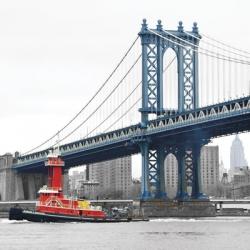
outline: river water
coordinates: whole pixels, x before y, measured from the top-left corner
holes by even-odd
[[[148,222],[112,223],[104,223],[100,224],[90,223],[35,223],[23,221],[19,222],[6,219],[0,219],[0,249],[16,249],[20,250],[43,249],[103,249],[107,250],[116,249],[127,249],[125,250],[143,249],[158,250],[156,249],[177,250],[201,250],[205,249],[214,250],[230,249],[235,250],[241,249],[246,250],[250,249],[250,217],[217,217],[215,218],[189,219],[155,219]]]

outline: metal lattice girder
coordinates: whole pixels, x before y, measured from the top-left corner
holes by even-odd
[[[192,150],[187,150],[185,154],[185,164],[186,176],[186,180],[187,186],[192,186],[193,178],[193,155]]]
[[[151,44],[147,45],[147,72],[148,92],[148,108],[152,109],[156,109],[157,101],[157,48],[155,44]]]
[[[140,110],[142,113],[141,119],[143,124],[147,123],[149,114],[154,113],[160,116],[164,110],[163,103],[164,96],[163,93],[163,81],[163,57],[168,48],[171,48],[176,54],[178,65],[178,111],[181,112],[194,109],[198,107],[198,58],[197,47],[199,44],[199,40],[201,37],[198,32],[197,24],[195,22],[192,31],[184,32],[184,28],[181,21],[176,31],[170,30],[164,30],[160,20],[158,23],[156,29],[148,29],[148,28],[145,18],[143,21],[142,28],[139,34],[141,38],[142,46],[142,107]]]
[[[157,151],[155,150],[150,150],[149,153],[149,182],[154,185],[157,185],[159,181],[158,171],[157,158]]]
[[[190,110],[194,108],[194,79],[193,72],[194,74],[193,59],[193,50],[189,47],[190,48],[183,49],[183,63],[184,91],[184,110]]]

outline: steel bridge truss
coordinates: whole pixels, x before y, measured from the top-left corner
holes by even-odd
[[[191,32],[183,32],[183,27],[180,21],[177,31],[163,30],[160,20],[155,30],[149,30],[145,19],[139,34],[142,46],[142,92],[141,123],[131,126],[60,146],[60,152],[68,167],[86,164],[96,161],[108,160],[107,155],[110,159],[140,152],[142,157],[142,177],[141,194],[142,199],[158,198],[162,199],[167,197],[167,190],[165,190],[165,181],[164,160],[169,153],[173,153],[176,157],[178,162],[178,189],[176,197],[180,200],[192,199],[202,199],[207,198],[201,193],[200,174],[200,155],[201,147],[207,143],[210,138],[236,132],[248,130],[250,126],[250,96],[201,108],[198,103],[198,56],[197,49],[200,37],[196,23]],[[163,107],[163,55],[169,47],[176,52],[178,72],[178,110],[172,113],[166,112]],[[19,171],[43,166],[44,161],[49,153],[49,149],[19,157],[13,167]],[[187,192],[187,186],[191,186],[192,190],[189,196]],[[149,115],[156,115],[156,119],[149,120]]]
[[[178,163],[178,187],[177,198],[181,200],[192,198],[196,199],[205,198],[200,191],[200,148],[207,143],[209,139],[215,137],[242,131],[248,131],[250,128],[250,96],[234,100],[184,112],[168,115],[159,116],[157,119],[149,121],[145,128],[138,124],[92,137],[66,144],[60,146],[60,152],[66,164],[65,168],[91,163],[95,159],[97,161],[108,160],[107,155],[112,158],[124,156],[130,154],[141,152],[142,158],[143,166],[147,166],[142,174],[142,183],[141,190],[143,197],[166,198],[165,184],[164,161],[167,155],[171,153],[176,156]],[[36,168],[38,172],[44,170],[44,162],[51,150],[47,149],[42,151],[23,156],[18,157],[13,167],[18,171],[31,171]],[[190,196],[187,195],[187,185],[192,185],[192,192]],[[139,144],[139,148],[135,146]],[[187,178],[186,169],[188,174]]]
[[[200,36],[198,32],[197,24],[195,23],[191,32],[187,33],[183,31],[182,21],[180,22],[177,31],[168,31],[164,30],[160,20],[155,30],[148,29],[146,20],[143,20],[142,28],[139,34],[142,46],[142,97],[141,120],[142,128],[146,127],[148,123],[149,115],[152,114],[159,116],[164,113],[163,102],[163,60],[164,54],[169,47],[176,53],[178,68],[178,112],[192,110],[198,107],[198,57],[196,48],[199,43]],[[146,150],[150,147],[144,143],[141,152],[143,158],[148,160],[142,162],[143,181],[142,186],[146,187],[142,191],[142,199],[148,199],[152,197],[162,198],[166,196],[165,188],[161,182],[164,181],[164,161],[157,159],[163,157],[161,150]],[[186,152],[185,159],[179,159],[179,161],[185,163],[186,169],[181,171],[185,173],[187,185],[193,186],[192,183],[195,182],[193,174],[193,165],[194,157],[191,150],[181,150]],[[154,187],[152,195],[149,189],[150,186]],[[144,174],[146,170],[148,176]]]
[[[128,144],[129,141],[137,144],[141,143],[142,138],[153,138],[154,135],[163,134],[167,132],[175,131],[177,129],[182,129],[194,126],[205,126],[205,124],[213,123],[217,123],[221,120],[226,119],[232,120],[236,117],[242,116],[242,117],[250,115],[250,96],[242,98],[201,108],[180,113],[160,116],[156,119],[149,121],[146,128],[142,128],[140,124],[134,125],[120,129],[84,139],[66,144],[60,146],[60,152],[64,158],[68,155],[72,155],[81,152],[91,150],[95,148],[104,147],[121,142]],[[49,148],[44,150],[18,157],[14,166],[17,169],[25,168],[33,164],[36,168],[36,164],[44,161],[49,153]],[[224,132],[219,130],[213,133],[213,136],[208,135],[209,138],[223,135]],[[171,152],[175,152],[176,145],[174,144],[171,148]],[[91,162],[85,162],[83,158],[80,164],[85,164]],[[150,145],[150,140],[144,140],[144,141]],[[228,134],[235,132],[230,130]],[[69,168],[75,165],[68,165]],[[241,129],[239,125],[237,129]]]

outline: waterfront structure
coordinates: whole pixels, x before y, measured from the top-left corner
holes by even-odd
[[[242,168],[235,170],[231,184],[232,188],[232,198],[240,198],[249,197],[250,195],[250,171],[248,167],[244,167],[246,168]]]
[[[205,194],[210,195],[217,195],[217,190],[219,183],[219,151],[218,146],[204,146],[201,150],[200,164],[201,168],[201,176],[202,190]],[[176,196],[178,181],[178,164],[176,159],[173,154],[169,154],[165,160],[165,172],[166,188],[168,197],[173,198]]]
[[[79,181],[80,187],[77,193],[79,198],[86,199],[91,199],[93,200],[99,198],[96,195],[98,191],[99,183],[100,182],[85,180],[81,180]]]
[[[125,157],[112,160],[88,165],[88,169],[89,181],[99,182],[99,188],[96,192],[95,196],[99,198],[115,198],[126,199],[130,197],[130,194],[132,182],[131,160],[131,156],[127,156],[129,157]]]
[[[239,169],[234,175],[233,181],[235,186],[243,185],[248,184],[250,184],[250,171],[247,166],[247,168],[245,169]]]
[[[128,198],[134,199],[132,200],[140,199],[141,185],[141,180],[139,179],[132,179],[132,184],[130,193],[130,197]]]

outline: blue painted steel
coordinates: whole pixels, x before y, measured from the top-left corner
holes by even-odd
[[[140,146],[142,158],[142,172],[141,183],[142,181],[141,188],[141,198],[142,200],[146,200],[151,198],[151,195],[149,183],[149,152],[148,143],[146,140],[142,140],[139,144]]]
[[[198,53],[194,51],[199,42],[194,36],[201,38],[198,32],[197,24],[195,22],[191,33],[193,35],[188,35],[182,31],[185,31],[181,22],[179,22],[178,31],[164,30],[160,20],[158,22],[155,32],[157,32],[160,36],[152,32],[148,27],[145,19],[144,18],[139,35],[141,39],[142,49],[142,96],[141,121],[142,127],[145,127],[148,122],[148,118],[150,114],[155,114],[159,116],[163,114],[163,57],[165,52],[168,48],[172,48],[176,53],[178,64],[178,111],[181,112],[198,108]],[[159,190],[164,187],[160,183],[161,175],[164,175],[164,168],[160,165],[165,162],[157,160],[159,156],[157,152],[149,151],[149,161],[144,163],[149,164],[149,175],[148,182],[156,188],[154,197],[166,192],[163,190]],[[190,163],[186,162],[187,167],[185,172],[189,171],[189,178],[192,178],[192,158]],[[144,165],[142,168],[142,174],[145,175],[144,171],[148,168]],[[143,181],[142,185],[150,185]],[[163,169],[163,173],[160,174],[160,169]],[[167,37],[166,41],[163,37]],[[175,44],[177,40],[179,44]],[[191,179],[187,181],[192,181]]]
[[[165,186],[165,178],[164,163],[166,155],[165,150],[166,149],[162,146],[158,146],[157,150],[156,148],[157,156],[157,177],[159,178],[157,184],[156,188],[155,197],[157,199],[165,199],[167,198],[167,194]]]
[[[194,199],[208,199],[208,197],[201,192],[201,183],[200,164],[200,156],[202,144],[196,142],[196,143],[193,144],[193,176],[192,189],[191,198]]]
[[[176,199],[181,200],[187,200],[189,197],[187,191],[187,187],[185,169],[185,158],[186,152],[184,144],[183,146],[178,148],[177,156],[178,166],[178,185]]]
[[[180,200],[188,200],[187,188],[188,184],[192,186],[191,199],[207,199],[201,192],[200,173],[200,149],[204,140],[208,140],[213,137],[250,130],[250,96],[202,108],[199,108],[198,70],[198,59],[197,46],[201,37],[198,32],[197,23],[193,25],[192,31],[185,32],[181,21],[176,31],[164,30],[160,20],[153,33],[148,27],[144,18],[140,33],[142,49],[142,92],[141,123],[131,126],[60,146],[62,156],[66,164],[66,168],[115,158],[140,152],[142,156],[142,180],[141,193],[144,200],[155,198],[166,198],[164,164],[165,156],[172,150],[178,159],[178,189],[176,197]],[[176,52],[178,72],[178,110],[173,113],[163,111],[163,55],[169,47]],[[14,168],[20,171],[31,171],[37,169],[44,170],[43,163],[49,153],[49,149],[18,158]],[[149,121],[150,114],[155,114],[157,118]]]
[[[159,116],[157,119],[149,121],[146,128],[142,130],[140,124],[135,125],[124,128],[66,144],[60,146],[60,150],[65,163],[66,168],[89,163],[112,159],[140,152],[140,148],[138,145],[142,138],[148,139],[150,149],[157,149],[157,147],[167,145],[174,148],[173,144],[169,145],[169,142],[176,142],[176,145],[181,142],[192,141],[198,134],[200,138],[207,140],[216,137],[250,130],[250,96],[245,97],[193,110],[175,114]],[[20,171],[35,169],[40,172],[44,166],[44,160],[46,159],[50,149],[49,149],[18,157],[13,167]],[[189,119],[191,113],[195,119]]]
[[[193,36],[201,38],[198,32],[197,23],[194,24],[191,32],[184,32],[183,24],[179,22],[178,31],[164,30],[160,20],[153,34],[148,28],[146,21],[144,19],[140,33],[142,48],[142,94],[141,123],[131,126],[60,146],[60,150],[65,163],[65,168],[112,159],[141,152],[142,158],[142,180],[141,193],[144,200],[155,198],[160,199],[166,198],[164,164],[164,159],[169,152],[174,153],[178,161],[178,189],[176,197],[180,200],[190,199],[186,189],[188,184],[192,186],[191,199],[208,199],[205,195],[201,193],[200,170],[200,150],[202,145],[212,138],[228,134],[250,130],[250,96],[213,105],[207,107],[199,108],[198,70],[198,58],[197,47],[200,41]],[[178,111],[172,112],[164,112],[163,107],[163,55],[168,48],[174,49],[178,62]],[[50,149],[19,157],[13,167],[18,171],[45,171],[44,164]],[[154,114],[158,117],[153,120],[148,120],[150,114]],[[181,46],[174,42],[177,41]]]

